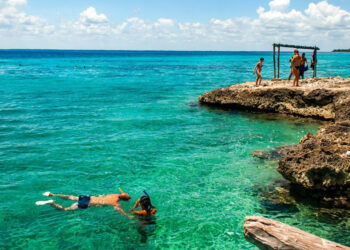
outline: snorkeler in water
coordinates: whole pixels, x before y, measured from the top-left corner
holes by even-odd
[[[121,193],[119,194],[109,194],[101,196],[88,196],[84,195],[76,196],[69,195],[55,194],[48,192],[43,193],[44,196],[59,197],[63,199],[78,201],[69,207],[63,207],[62,205],[56,204],[53,200],[41,201],[36,202],[36,205],[44,205],[49,204],[54,207],[60,210],[68,211],[75,210],[79,208],[81,209],[85,209],[92,206],[113,206],[115,211],[116,209],[121,214],[127,216],[127,215],[124,211],[118,201],[128,201],[131,199],[130,195],[126,193],[119,189]]]
[[[157,212],[157,208],[156,207],[152,205],[150,197],[148,195],[144,196],[143,196],[137,200],[133,208],[128,212],[131,213],[142,216],[149,216],[154,214]],[[142,210],[133,211],[140,206]]]

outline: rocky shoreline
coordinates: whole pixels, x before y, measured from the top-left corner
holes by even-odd
[[[240,109],[254,111],[278,113],[329,121],[325,125],[321,126],[315,136],[309,133],[300,140],[299,144],[283,148],[283,154],[281,154],[277,169],[285,179],[289,180],[301,193],[311,196],[327,206],[350,208],[350,80],[339,77],[327,77],[329,78],[303,79],[300,87],[291,87],[291,82],[286,80],[270,81],[263,81],[262,87],[255,87],[255,82],[248,82],[210,91],[199,97],[199,102],[203,104],[223,107],[231,109]],[[257,151],[255,156],[259,157],[263,153]]]

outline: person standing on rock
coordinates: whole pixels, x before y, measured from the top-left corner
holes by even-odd
[[[305,56],[305,53],[303,53],[301,59],[300,74],[300,76],[303,80],[304,78],[304,72],[308,70],[308,66],[308,62]],[[307,66],[305,66],[305,62],[306,64]]]
[[[289,80],[290,80],[292,75],[293,75],[293,73],[292,62],[291,64],[293,57],[291,57],[289,61],[291,63],[290,66],[290,73],[288,79]]]
[[[301,63],[302,59],[300,55],[299,56],[299,52],[296,48],[294,51],[294,55],[291,61],[292,66],[293,78],[293,87],[298,86],[299,86],[300,70]]]
[[[264,58],[260,58],[260,60],[255,66],[254,71],[253,69],[253,73],[254,75],[256,71],[257,76],[256,81],[256,85],[254,86],[258,86],[258,81],[260,86],[261,85],[262,77],[261,73],[263,65]]]

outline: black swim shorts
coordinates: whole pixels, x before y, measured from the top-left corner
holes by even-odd
[[[79,195],[78,206],[79,208],[84,209],[88,208],[90,201],[90,196],[83,195]]]

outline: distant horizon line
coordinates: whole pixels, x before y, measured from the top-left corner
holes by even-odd
[[[148,49],[38,49],[18,48],[4,49],[0,48],[0,51],[25,51],[23,50],[32,51],[124,51],[145,52],[273,52],[273,50],[221,50],[174,50],[168,49],[170,50],[165,50],[159,49],[161,50],[155,49],[154,50]],[[289,52],[294,49],[290,49],[290,51],[289,50],[281,51],[281,53],[285,52]],[[321,50],[319,52],[331,52],[333,51]],[[312,52],[311,49],[310,52]]]

